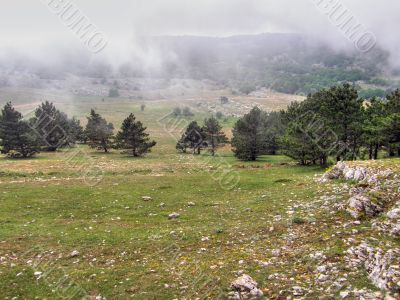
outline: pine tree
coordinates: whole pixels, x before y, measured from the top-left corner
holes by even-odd
[[[178,141],[176,145],[176,149],[181,152],[183,153],[187,153],[187,149],[189,148],[189,144],[186,138],[185,134],[184,133]]]
[[[53,103],[46,101],[39,106],[35,111],[35,115],[30,121],[31,125],[35,130],[41,145],[45,151],[55,151],[59,148],[64,146],[68,144],[68,123],[67,116],[56,109]]]
[[[113,131],[114,127],[112,123],[109,123],[97,113],[92,109],[89,117],[87,118],[88,122],[86,126],[85,133],[88,140],[88,143],[91,148],[101,149],[108,153],[109,149],[113,147],[113,140],[112,142],[113,135]]]
[[[326,136],[325,140],[321,141],[320,135],[324,133],[325,129],[315,125],[316,120],[314,114],[307,111],[305,105],[306,101],[301,103],[295,102],[291,103],[286,112],[282,113],[282,117],[283,121],[286,125],[286,129],[284,134],[280,139],[280,146],[282,149],[283,154],[296,160],[302,165],[311,164],[315,164],[319,160],[320,165],[325,165],[328,155],[329,150],[325,150],[330,147],[329,137]]]
[[[386,120],[386,136],[388,140],[388,148],[391,156],[394,156],[395,148],[400,157],[400,90],[398,89],[387,96],[386,113],[387,113]]]
[[[188,126],[185,131],[185,132],[181,138],[178,142],[176,146],[177,149],[183,152],[186,152],[187,147],[188,148],[192,149],[194,155],[195,153],[200,154],[202,149],[207,147],[206,136],[205,132],[204,132],[203,128],[200,127],[196,121],[192,121]]]
[[[80,123],[80,121],[74,117],[72,119],[68,119],[68,143],[72,144],[76,144],[77,141],[83,141],[84,139],[84,130]]]
[[[362,136],[364,144],[367,147],[369,155],[369,159],[378,159],[378,152],[381,147],[386,144],[388,139],[385,133],[387,119],[386,116],[385,104],[380,100],[376,98],[372,98],[370,102],[366,104],[364,111],[363,136]]]
[[[137,157],[142,155],[151,151],[151,148],[155,146],[157,142],[149,140],[149,134],[145,132],[147,128],[143,126],[143,125],[140,121],[136,121],[135,115],[131,114],[123,121],[121,128],[116,137],[117,142],[119,148],[127,149],[131,152],[133,156]]]
[[[236,157],[242,160],[255,161],[259,155],[263,154],[265,151],[266,138],[265,137],[265,120],[266,114],[259,109],[258,107],[254,107],[250,112],[237,121],[234,127],[233,132],[233,137],[232,141],[233,151]]]
[[[266,143],[265,147],[266,153],[267,154],[275,155],[278,152],[279,148],[279,141],[280,137],[284,134],[285,130],[285,128],[282,122],[282,114],[279,112],[270,112],[267,116],[265,122],[265,133]]]
[[[28,122],[22,120],[22,114],[15,110],[10,102],[3,107],[0,117],[0,146],[2,146],[2,152],[6,154],[17,152],[11,155],[14,157],[18,157],[20,156],[25,158],[33,155],[39,151],[38,145],[35,134],[33,134],[33,131]]]
[[[362,110],[363,104],[363,100],[358,97],[357,89],[346,83],[342,85],[333,87],[327,90],[323,90],[308,97],[306,104],[306,110],[314,113],[319,121],[325,128],[333,131],[337,136],[340,149],[336,154],[337,160],[344,159],[355,159],[359,148],[361,144],[362,128],[363,115]]]
[[[214,156],[217,148],[227,143],[228,139],[227,138],[222,130],[222,128],[217,120],[213,117],[209,118],[204,121],[203,131],[205,134],[205,140],[209,147],[211,152],[212,156]]]

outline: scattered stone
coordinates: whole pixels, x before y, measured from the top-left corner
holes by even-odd
[[[279,249],[275,249],[273,250],[272,250],[271,254],[275,257],[276,257],[280,256],[281,252],[281,250]]]
[[[340,293],[340,297],[343,299],[347,298],[350,294],[348,291],[341,291]]]
[[[263,297],[263,292],[259,289],[258,288],[258,284],[249,275],[245,274],[244,274],[231,283],[231,289],[235,292],[229,295],[231,295],[231,299],[259,299]]]
[[[322,273],[326,272],[327,268],[325,265],[320,265],[322,266],[318,266],[316,270],[318,271],[316,272]]]
[[[296,296],[302,296],[304,295],[304,291],[302,287],[298,286],[294,286],[293,288],[292,286],[293,295]]]
[[[395,208],[391,210],[387,213],[387,217],[390,219],[400,219],[400,208]]]
[[[152,197],[148,196],[142,196],[142,200],[145,201],[151,201],[152,199]]]
[[[71,258],[79,256],[81,254],[76,250],[75,250],[71,252],[70,256]]]
[[[176,219],[180,217],[180,214],[175,212],[174,212],[168,215],[169,220],[170,219]]]
[[[194,202],[188,202],[187,206],[188,205],[190,207],[192,207],[196,205]]]
[[[328,280],[329,278],[329,276],[324,274],[320,274],[318,277],[318,281],[320,282],[324,282]]]

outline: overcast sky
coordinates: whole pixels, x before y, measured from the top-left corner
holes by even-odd
[[[74,2],[84,14],[88,16],[94,24],[108,36],[111,48],[119,46],[121,42],[132,41],[132,37],[140,35],[192,35],[225,36],[240,34],[252,34],[270,32],[295,32],[308,34],[333,43],[349,43],[342,32],[331,23],[328,16],[322,13],[315,5],[316,0],[127,0],[75,0]],[[0,49],[9,46],[19,47],[23,52],[29,44],[31,49],[45,44],[66,45],[76,45],[80,43],[73,34],[46,5],[49,0],[1,0],[0,15]],[[400,23],[400,0],[341,0],[340,2],[367,28],[375,34],[380,45],[391,51],[394,55],[399,51],[397,33]],[[61,2],[70,2],[70,0],[53,0]]]

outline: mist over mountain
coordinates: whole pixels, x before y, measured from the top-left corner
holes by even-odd
[[[23,53],[5,51],[6,55],[0,56],[0,68],[3,74],[28,74],[43,79],[62,79],[69,75],[93,78],[159,78],[168,79],[179,78],[203,80],[210,80],[222,85],[237,89],[244,93],[248,93],[260,87],[270,88],[279,92],[292,93],[310,93],[341,82],[373,82],[376,78],[393,76],[389,61],[389,53],[377,47],[365,53],[350,48],[341,50],[333,48],[328,44],[314,38],[298,34],[279,33],[275,34],[241,35],[226,37],[162,36],[137,38],[133,49],[124,49],[125,56],[105,51],[96,56],[89,54],[85,49],[63,48],[54,56],[41,57],[41,53],[27,55]],[[390,83],[384,82],[385,87],[390,89]],[[42,54],[51,52],[46,49]],[[5,78],[1,83],[6,86]]]

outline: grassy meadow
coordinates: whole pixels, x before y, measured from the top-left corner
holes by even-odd
[[[324,192],[324,187],[315,183],[314,176],[325,172],[318,167],[300,167],[285,156],[265,156],[256,162],[242,162],[235,159],[229,147],[222,148],[214,159],[205,152],[199,156],[176,153],[175,145],[181,126],[192,119],[177,120],[168,115],[177,103],[164,101],[146,101],[146,111],[140,112],[140,103],[123,99],[96,99],[81,97],[67,104],[58,99],[61,110],[70,107],[70,114],[83,120],[92,106],[118,128],[123,118],[132,112],[147,126],[151,135],[158,143],[152,152],[143,158],[133,158],[114,150],[109,154],[94,151],[83,145],[53,153],[41,153],[31,160],[12,160],[0,157],[0,299],[79,299],[86,295],[93,297],[100,296],[110,299],[226,299],[230,282],[243,272],[253,276],[268,299],[287,299],[293,285],[313,286],[312,273],[316,263],[309,259],[310,253],[324,250],[328,261],[340,262],[346,268],[343,258],[345,248],[342,239],[346,233],[336,234],[341,223],[350,221],[350,217],[343,213],[323,210],[315,200]],[[371,225],[366,222],[360,225],[350,225],[346,231],[359,226],[361,239]],[[354,286],[366,286],[366,276],[349,278]],[[235,119],[230,117],[221,121],[228,136]],[[202,121],[209,113],[193,109],[195,119]],[[272,254],[273,249],[285,249],[279,258]],[[22,110],[28,111],[32,104],[20,102]],[[181,214],[178,219],[169,219],[168,215],[174,212]],[[317,290],[306,299],[317,299]],[[142,196],[150,196],[152,201],[143,201]],[[74,249],[80,254],[70,257]],[[282,277],[270,277],[279,273]]]

